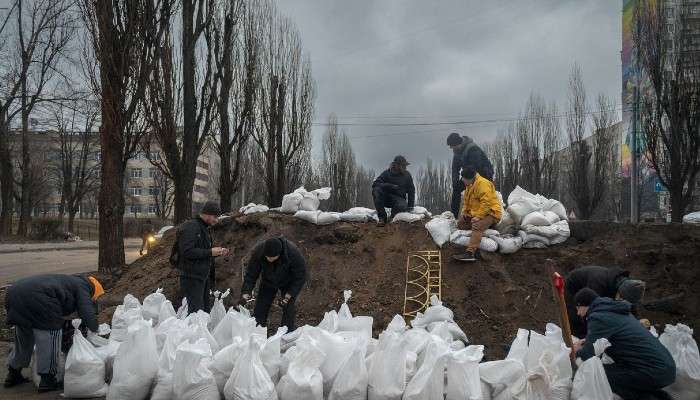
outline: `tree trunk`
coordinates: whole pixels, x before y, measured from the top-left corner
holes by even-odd
[[[175,176],[174,183],[175,190],[174,191],[174,225],[177,225],[191,218],[192,214],[192,194],[193,190],[195,173],[189,172],[193,169],[191,165],[187,165],[187,161],[184,161],[179,174]],[[196,170],[196,159],[194,165],[194,170]]]
[[[118,136],[110,133],[115,132],[121,132],[122,128],[117,126],[118,122],[108,118],[103,118],[101,130],[101,175],[102,179],[99,197],[99,255],[98,268],[100,272],[119,275],[125,262],[124,245],[123,241],[124,237],[123,217],[125,210],[125,205],[123,189],[124,175],[124,168],[122,163],[123,153],[123,148]],[[110,102],[110,93],[103,89],[103,103]],[[103,84],[102,88],[109,87]]]
[[[27,76],[23,73],[21,87],[21,100],[22,108],[21,115],[22,137],[22,170],[21,179],[20,216],[17,235],[25,237],[28,235],[31,214],[31,204],[30,199],[31,181],[31,160],[29,150],[29,140],[28,136],[29,122],[29,113],[27,101]],[[25,61],[26,56],[23,56],[23,63],[29,61]]]
[[[68,214],[68,227],[67,231],[73,233],[74,231],[74,224],[76,213],[76,211],[74,210],[70,210]]]
[[[221,134],[220,169],[219,189],[220,201],[220,206],[222,213],[231,212],[232,198],[234,191],[233,183],[231,180],[231,149],[228,145],[229,137],[228,132],[228,126],[224,127],[222,126]],[[222,118],[222,123],[224,122]]]
[[[281,80],[278,87],[277,106],[277,126],[274,128],[276,132],[276,153],[277,171],[276,176],[277,180],[274,200],[272,204],[276,207],[281,206],[282,200],[285,193],[286,168],[287,166],[284,157],[284,147],[283,138],[284,132],[283,130],[284,124],[286,89],[286,84],[284,80]]]
[[[0,187],[2,206],[0,213],[0,238],[11,234],[12,222],[13,204],[14,200],[13,196],[14,186],[12,161],[9,146],[9,131],[4,106],[0,110]]]
[[[276,113],[277,109],[277,95],[278,79],[275,75],[271,77],[270,92],[269,121],[266,158],[266,171],[268,195],[268,200],[269,204],[274,206],[276,197],[275,162],[276,153],[275,148],[276,139],[275,134],[277,123],[277,117]]]

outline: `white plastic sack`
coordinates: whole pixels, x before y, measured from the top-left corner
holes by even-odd
[[[437,322],[433,322],[427,326],[427,331],[435,335],[442,337],[443,333],[438,334],[434,331],[437,329],[443,329],[448,334],[445,340],[449,343],[455,341],[459,341],[463,343],[468,343],[469,341],[466,335],[463,331],[459,326],[459,325],[452,321],[441,321]],[[416,353],[420,353],[417,350]]]
[[[393,223],[400,222],[412,223],[415,222],[422,220],[425,216],[424,214],[417,214],[406,212],[402,212],[396,214],[391,222]]]
[[[435,217],[425,224],[426,229],[428,230],[435,243],[440,247],[441,247],[450,240],[451,235],[453,231],[457,230],[457,224],[455,219],[451,218]]]
[[[700,211],[696,211],[685,215],[682,220],[683,223],[694,224],[700,224]]]
[[[210,314],[210,320],[208,324],[208,328],[212,333],[216,327],[226,315],[226,310],[223,304],[224,299],[229,296],[230,292],[230,288],[223,293],[216,291],[211,293],[214,298],[214,302]]]
[[[562,243],[569,239],[570,235],[570,228],[567,220],[562,220],[552,225],[552,226],[557,228],[557,235],[550,239],[550,244],[554,245],[557,244]]]
[[[600,338],[594,344],[595,356],[590,358],[582,363],[577,371],[573,381],[573,386],[571,396],[571,400],[613,400],[613,394],[606,376],[601,357],[610,345],[609,341],[604,338]]]
[[[555,212],[551,211],[543,211],[542,213],[547,220],[552,224],[559,222],[561,219]]]
[[[147,398],[158,371],[158,356],[154,331],[149,322],[139,320],[129,327],[127,339],[120,346],[114,361],[113,376],[107,395],[107,400],[141,400]]]
[[[301,348],[295,359],[290,364],[287,372],[281,379],[277,387],[278,396],[280,400],[323,400],[323,377],[319,369],[325,357],[324,353],[310,341],[303,344],[298,344]]]
[[[240,356],[244,353],[247,343],[237,336],[234,339],[232,343],[226,346],[214,355],[210,369],[213,375],[220,393],[223,393],[225,385],[233,370]]]
[[[176,318],[184,320],[188,315],[188,304],[187,299],[186,297],[182,299],[181,305],[176,312]]]
[[[541,212],[535,211],[528,214],[522,218],[520,225],[547,226],[552,224],[548,218]]]
[[[523,243],[522,238],[518,237],[504,237],[492,236],[491,238],[498,244],[498,248],[500,253],[505,254],[509,254],[516,253],[522,247]]]
[[[317,189],[310,192],[302,192],[302,199],[299,205],[299,210],[313,211],[318,210],[321,200],[326,200],[330,198],[331,188],[326,186],[325,188]]]
[[[195,331],[182,320],[174,319],[180,323],[178,328],[169,330],[168,334],[162,349],[158,363],[158,372],[156,378],[156,382],[151,395],[150,400],[169,400],[174,398],[174,394],[173,377],[178,348],[182,343],[195,338]]]
[[[264,366],[260,357],[260,348],[252,336],[245,351],[238,360],[224,388],[224,395],[226,400],[274,400],[278,399],[274,384]]]
[[[469,346],[462,350],[451,353],[446,366],[447,370],[446,374],[447,380],[446,395],[445,400],[481,400],[482,396],[481,385],[479,373],[479,364],[483,357],[484,346]]]
[[[300,204],[303,198],[303,195],[297,191],[301,190],[305,191],[303,187],[298,189],[294,192],[283,196],[282,203],[280,210],[280,212],[285,213],[295,213],[299,210]]]
[[[416,317],[412,320],[411,325],[415,328],[427,328],[428,325],[434,322],[449,321],[454,321],[454,313],[449,308],[445,307],[436,295],[432,295],[430,299],[431,305],[426,309],[425,313],[417,313]]]
[[[127,328],[132,324],[139,320],[143,319],[142,309],[138,299],[131,295],[127,294],[122,305],[118,305],[115,310],[112,317],[110,339],[118,341],[122,341],[126,340],[127,334]]]
[[[166,299],[165,295],[163,295],[163,288],[158,288],[155,292],[150,294],[144,298],[142,309],[142,314],[144,319],[153,321],[153,325],[157,325],[160,312],[161,305]]]
[[[480,244],[480,248],[482,251],[489,252],[496,252],[498,249],[498,244],[493,238],[487,237],[482,237],[481,243]]]
[[[676,364],[676,381],[665,390],[678,399],[683,399],[700,398],[700,354],[697,343],[693,338],[693,330],[684,324],[666,325],[663,333],[659,338],[660,342],[666,347],[671,354]]]
[[[416,373],[406,387],[402,400],[444,400],[444,390],[445,370],[449,348],[446,342],[438,339],[431,341],[426,349],[425,359]]]
[[[501,400],[513,399],[522,400],[526,400],[526,375],[524,365],[519,361],[514,359],[498,360],[479,364],[479,372],[482,383],[482,393],[483,397]]]
[[[261,213],[269,211],[269,207],[266,205],[251,203],[239,208],[239,212],[245,215],[246,215],[257,213]]]
[[[340,221],[340,214],[332,212],[314,211],[300,210],[295,213],[294,217],[298,218],[317,225],[326,225],[334,223]]]
[[[73,339],[73,343],[67,355],[66,359],[64,381],[64,396],[71,398],[84,398],[101,397],[106,395],[108,387],[105,382],[105,364],[101,357],[97,354],[93,345],[84,337],[79,329],[81,319],[74,319],[72,323],[75,329]]]
[[[158,317],[158,323],[160,323],[171,317],[175,317],[176,313],[172,304],[171,301],[166,299],[166,300],[162,302],[159,310]]]
[[[535,204],[531,202],[527,201],[521,201],[516,203],[510,204],[507,208],[508,213],[515,223],[515,225],[521,225],[521,221],[529,214],[539,210]]]
[[[213,376],[207,365],[206,360],[211,358],[212,353],[208,343],[205,339],[199,339],[194,343],[184,342],[178,348],[176,354],[176,359],[173,371],[173,391],[175,400],[219,400],[220,396]]]
[[[354,207],[344,212],[339,214],[341,221],[352,222],[362,222],[375,221],[378,219],[376,210],[371,209],[362,207]]]
[[[542,207],[543,211],[550,211],[554,213],[558,216],[560,220],[566,220],[568,219],[566,210],[562,203],[557,200],[553,199],[549,199],[544,202]]]
[[[401,341],[394,335],[385,336],[384,343],[380,343],[381,349],[373,354],[373,360],[369,370],[368,397],[369,400],[400,400],[406,387],[407,375],[406,365],[407,353],[401,344]]]
[[[274,384],[279,381],[281,360],[281,339],[287,332],[288,328],[285,326],[281,326],[274,335],[266,339],[262,343],[260,356],[264,366]],[[263,340],[267,334],[266,332],[263,334],[253,334]]]
[[[365,352],[361,346],[356,346],[349,358],[340,368],[333,383],[329,396],[329,400],[367,400],[367,397],[369,377],[365,361]]]

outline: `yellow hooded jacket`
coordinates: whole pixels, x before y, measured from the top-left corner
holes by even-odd
[[[473,183],[466,188],[462,213],[467,216],[472,217],[477,217],[482,218],[488,215],[493,216],[498,222],[501,218],[502,214],[502,208],[494,186],[492,182],[484,178],[477,173]]]

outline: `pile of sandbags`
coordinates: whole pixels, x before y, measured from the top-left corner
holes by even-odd
[[[239,208],[239,212],[245,215],[246,215],[257,213],[268,212],[270,208],[266,205],[251,203]]]
[[[416,206],[411,209],[405,212],[397,213],[392,220],[393,223],[402,222],[411,223],[419,221],[425,218],[429,218],[433,215],[423,207],[419,206]]]
[[[292,214],[298,211],[314,211],[318,210],[321,200],[326,200],[330,198],[331,190],[330,186],[314,190],[310,192],[308,191],[302,186],[291,193],[284,195],[282,200],[282,204],[279,212]]]
[[[684,223],[691,224],[700,224],[700,211],[695,211],[697,212],[692,212],[683,216],[682,222]]]
[[[663,333],[659,338],[660,342],[668,349],[676,364],[676,381],[665,390],[671,394],[674,399],[700,399],[700,353],[696,342],[693,337],[693,330],[685,324],[678,324],[676,325],[666,325]]]

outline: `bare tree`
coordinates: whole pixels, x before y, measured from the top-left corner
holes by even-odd
[[[700,60],[698,56],[698,46],[690,40],[689,33],[694,31],[690,14],[690,2],[680,0],[675,24],[670,32],[664,12],[664,2],[657,2],[656,6],[637,7],[637,27],[634,39],[639,55],[639,63],[649,82],[649,90],[642,92],[641,118],[642,126],[641,135],[646,147],[646,157],[655,170],[660,181],[669,190],[672,222],[681,222],[686,209],[691,202],[700,170]]]
[[[448,164],[440,164],[434,165],[432,160],[429,157],[425,167],[421,167],[418,172],[418,203],[425,207],[430,211],[434,213],[440,213],[450,208],[451,196],[452,189],[451,174]]]
[[[362,166],[358,166],[355,178],[356,195],[355,204],[356,206],[361,207],[374,208],[374,204],[372,190],[372,186],[373,182],[376,177],[374,170],[367,170]]]
[[[155,206],[155,213],[159,219],[164,220],[169,219],[172,211],[174,200],[174,186],[171,179],[159,170],[155,170],[155,174],[151,176],[154,185],[149,190],[149,194],[152,198]]]
[[[71,103],[69,108],[60,102],[52,111],[56,128],[55,145],[59,152],[59,157],[56,161],[58,184],[61,191],[61,218],[64,210],[68,215],[68,231],[73,233],[75,217],[85,196],[97,187],[99,163],[94,162],[94,156],[97,145],[97,134],[93,131],[99,115],[95,102],[91,100],[77,101]]]
[[[323,137],[322,148],[322,156],[318,171],[321,185],[327,185],[333,188],[328,204],[329,209],[341,211],[349,209],[355,205],[356,197],[356,187],[355,182],[357,171],[354,152],[346,133],[338,131],[338,121],[334,113],[328,116],[328,122],[326,131]]]
[[[87,55],[88,73],[93,71],[88,65],[95,64],[99,69],[99,78],[89,74],[95,95],[101,99],[101,118],[100,135],[101,157],[101,186],[99,198],[99,271],[106,273],[119,274],[125,261],[123,240],[124,236],[123,219],[125,209],[124,188],[126,162],[136,153],[146,133],[143,115],[143,99],[152,70],[154,54],[162,35],[153,4],[147,0],[121,0],[105,1],[83,0],[81,7],[92,47],[84,49]]]

